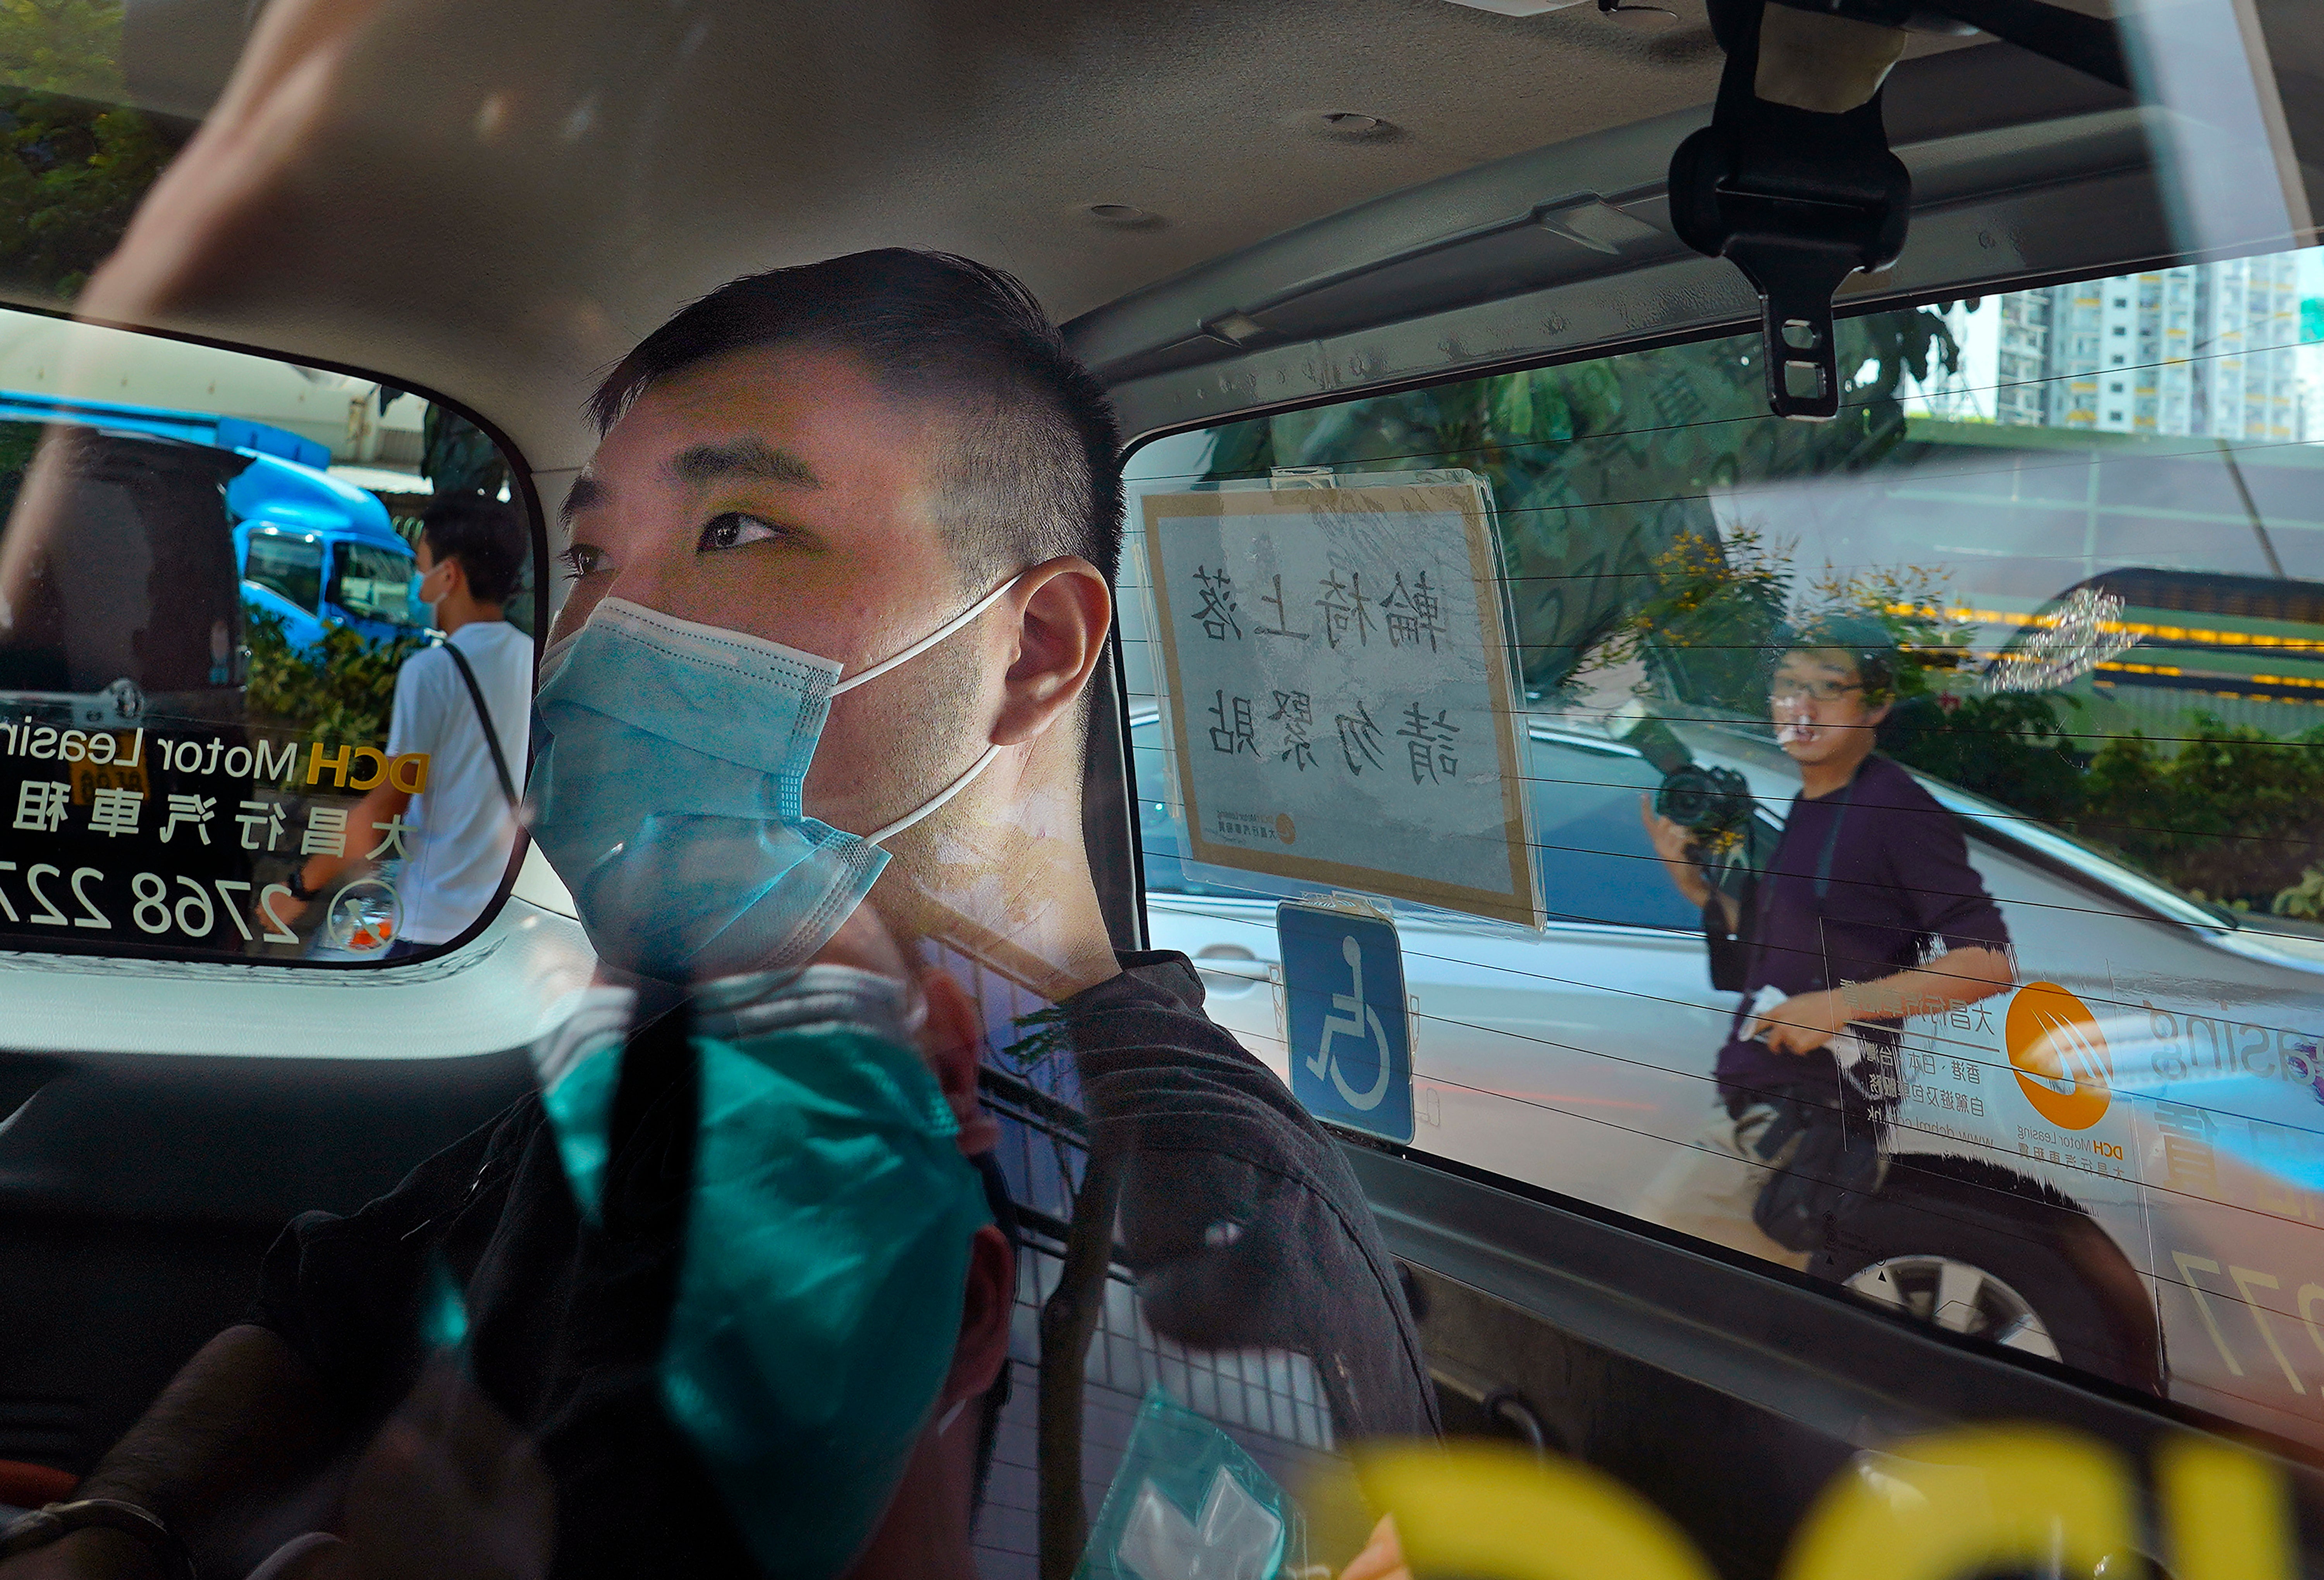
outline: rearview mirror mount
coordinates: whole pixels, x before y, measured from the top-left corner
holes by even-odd
[[[2034,0],[1710,0],[1710,18],[1727,59],[1711,124],[1682,142],[1669,167],[1668,193],[1674,229],[1695,251],[1734,262],[1761,298],[1770,410],[1780,417],[1818,422],[1838,416],[1841,393],[1833,335],[1832,297],[1850,273],[1885,270],[1901,253],[1909,224],[1911,175],[1889,148],[1881,113],[1881,86],[1913,31],[1986,32],[2120,87],[2129,79],[2115,26]]]

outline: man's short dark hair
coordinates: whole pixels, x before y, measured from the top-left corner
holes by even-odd
[[[1104,388],[1074,358],[1032,294],[1011,275],[955,255],[898,248],[859,253],[738,279],[685,308],[633,349],[604,381],[588,405],[601,433],[610,428],[641,392],[709,358],[737,350],[793,344],[853,355],[882,387],[908,398],[938,400],[958,423],[956,443],[939,470],[947,537],[957,565],[980,589],[1010,572],[1067,553],[1085,557],[1111,584],[1119,566],[1122,507],[1118,428]]]
[[[530,544],[522,519],[513,506],[477,494],[437,495],[422,512],[420,534],[435,561],[456,559],[461,564],[471,594],[484,604],[503,604],[518,589]]]
[[[1902,649],[1895,634],[1880,620],[1866,615],[1838,613],[1815,618],[1798,627],[1787,629],[1775,657],[1777,660],[1793,652],[1845,651],[1854,661],[1867,705],[1873,707],[1892,699],[1895,692],[1902,662]]]

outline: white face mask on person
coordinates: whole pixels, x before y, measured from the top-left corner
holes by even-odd
[[[843,681],[840,663],[754,637],[689,622],[614,597],[599,602],[580,631],[549,649],[536,705],[544,744],[530,779],[533,837],[573,892],[582,922],[602,959],[640,975],[681,983],[750,969],[786,969],[804,962],[826,942],[866,895],[889,859],[879,844],[940,808],[978,777],[1001,749],[990,746],[964,773],[913,812],[865,836],[837,830],[803,813],[802,787],[834,696],[887,673],[962,629],[1017,584],[1014,576],[916,643]]]
[[[1814,708],[1806,697],[1794,695],[1775,697],[1771,707],[1776,742],[1781,745],[1811,740],[1815,724]]]

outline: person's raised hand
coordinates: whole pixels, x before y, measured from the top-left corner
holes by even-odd
[[[1746,1040],[1761,1039],[1772,1051],[1802,1056],[1829,1044],[1848,1024],[1851,1017],[1841,994],[1828,990],[1794,996],[1756,1016],[1745,1032]]]
[[[1383,1514],[1375,1527],[1363,1550],[1343,1570],[1339,1580],[1412,1580],[1411,1572],[1406,1565],[1392,1513]]]
[[[1692,836],[1685,828],[1674,822],[1655,813],[1652,795],[1642,793],[1639,798],[1641,821],[1658,856],[1668,864],[1694,864],[1695,859],[1691,853]]]
[[[344,102],[352,59],[388,14],[441,0],[270,0],[258,17],[231,78],[197,134],[171,163],[142,201],[118,248],[93,275],[75,305],[83,317],[141,324],[166,317],[187,304],[234,289],[238,277],[272,245],[313,180],[346,177],[327,169],[326,135]]]

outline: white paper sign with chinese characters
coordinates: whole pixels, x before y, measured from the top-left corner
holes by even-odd
[[[1482,482],[1462,472],[1388,485],[1258,488],[1146,495],[1141,501],[1165,712],[1174,733],[1194,860],[1318,882],[1536,926],[1542,921],[1526,841],[1519,737],[1488,498]]]

